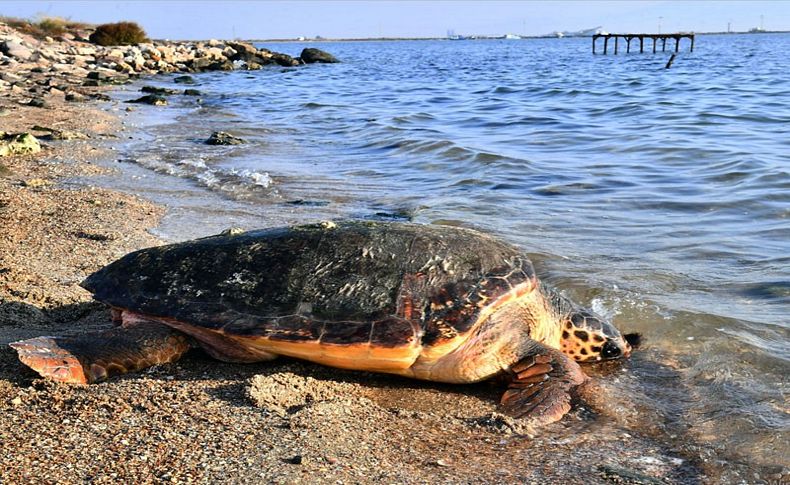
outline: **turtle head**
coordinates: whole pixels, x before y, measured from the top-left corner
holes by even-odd
[[[616,359],[630,355],[632,348],[632,343],[636,342],[637,337],[623,336],[619,330],[609,322],[585,309],[576,309],[562,322],[561,341],[561,349],[566,355],[579,362],[585,362]]]

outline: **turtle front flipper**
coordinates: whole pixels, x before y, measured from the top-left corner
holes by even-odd
[[[537,425],[547,424],[560,420],[571,408],[571,392],[586,380],[587,378],[577,363],[567,357],[562,352],[540,345],[536,351],[512,366],[510,370],[513,375],[509,388],[503,395],[500,403],[504,412],[517,418],[528,418]]]
[[[170,328],[165,325],[152,322],[141,322],[100,332],[96,332],[74,337],[52,337],[44,336],[11,343],[10,346],[17,351],[20,361],[34,370],[44,377],[66,383],[87,384],[103,380],[111,376],[138,370],[158,364],[172,362],[181,357],[191,346],[189,338],[182,333]]]

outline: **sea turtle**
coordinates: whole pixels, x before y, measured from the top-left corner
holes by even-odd
[[[472,230],[448,226],[360,221],[348,221],[231,233],[132,252],[88,277],[82,284],[99,301],[111,306],[116,328],[74,337],[40,337],[13,343],[21,361],[45,377],[67,383],[91,383],[115,375],[177,360],[194,345],[225,362],[257,362],[288,356],[339,368],[380,372],[445,383],[472,383],[503,375],[510,383],[500,402],[505,413],[545,423],[557,420],[570,409],[571,392],[586,379],[576,361],[595,361],[629,356],[632,346],[613,325],[537,280],[531,261],[518,248]]]

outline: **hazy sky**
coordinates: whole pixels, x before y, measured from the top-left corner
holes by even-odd
[[[511,33],[538,35],[558,30],[578,30],[601,26],[609,32],[657,32],[661,22],[661,32],[684,31],[725,31],[730,21],[734,30],[741,31],[760,26],[761,16],[766,30],[790,30],[790,1],[557,1],[262,1],[16,1],[0,0],[0,15],[29,18],[39,15],[59,16],[94,23],[129,20],[140,23],[151,37],[177,39],[238,38],[285,38],[322,36],[331,38],[350,37],[427,37],[444,36],[449,28],[460,34],[480,34],[489,35]]]

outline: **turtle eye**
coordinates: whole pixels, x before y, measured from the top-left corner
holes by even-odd
[[[611,340],[607,340],[603,346],[601,353],[602,358],[607,359],[613,359],[621,356],[622,352],[620,348],[615,342]]]

